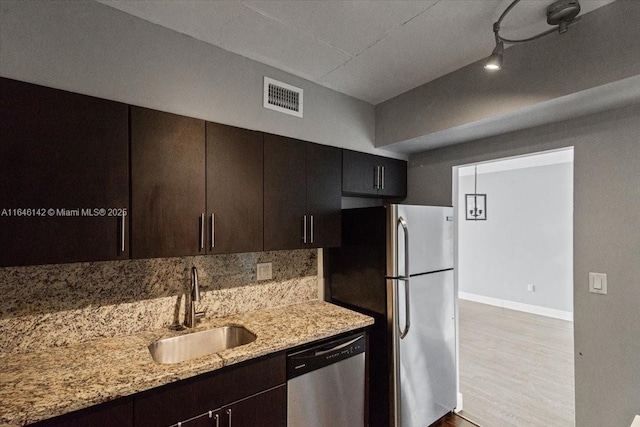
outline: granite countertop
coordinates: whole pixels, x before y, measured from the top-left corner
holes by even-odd
[[[18,426],[49,418],[214,370],[222,367],[374,324],[372,318],[322,301],[321,300],[213,319],[204,319],[192,332],[230,324],[242,325],[258,337],[250,344],[177,364],[161,365],[152,360],[147,347],[155,339],[186,333],[164,330],[140,333],[128,336],[102,339],[60,348],[52,348],[32,353],[4,355],[0,358],[2,364],[0,380],[0,426]]]

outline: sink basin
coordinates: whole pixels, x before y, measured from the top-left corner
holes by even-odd
[[[250,332],[242,326],[226,326],[158,340],[151,343],[148,348],[153,360],[158,363],[165,364],[177,363],[218,352],[250,343],[256,339],[256,335]]]

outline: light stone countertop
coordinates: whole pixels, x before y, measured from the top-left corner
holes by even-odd
[[[140,333],[123,337],[107,338],[61,348],[51,348],[34,353],[0,355],[0,426],[19,426],[52,417],[218,369],[222,367],[371,325],[373,318],[321,301],[304,303],[213,319],[204,319],[192,332],[230,324],[242,325],[257,336],[256,340],[249,344],[215,354],[176,364],[160,365],[152,360],[147,347],[155,339],[186,333],[164,330]]]

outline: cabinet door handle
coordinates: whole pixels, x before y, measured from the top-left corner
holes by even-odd
[[[204,249],[204,236],[205,226],[204,213],[202,213],[200,217],[200,248],[201,250]]]
[[[378,166],[374,166],[374,189],[378,189],[379,187],[379,168]]]
[[[306,244],[307,242],[307,217],[306,213],[303,217],[303,243]]]
[[[385,166],[381,166],[381,184],[380,188],[383,189],[384,189],[385,185]]]
[[[228,427],[232,427],[232,412],[231,408],[230,408],[226,410],[226,412],[228,415]]]
[[[215,420],[215,427],[220,427],[219,422],[219,414],[216,413],[213,417]],[[209,411],[209,418],[212,418],[212,411]]]
[[[211,249],[215,248],[215,215],[213,212],[211,215]]]
[[[310,215],[310,243],[314,244],[314,216],[312,215]]]
[[[121,251],[123,254],[126,250],[125,235],[125,227],[126,215],[123,211],[123,213],[121,217]]]

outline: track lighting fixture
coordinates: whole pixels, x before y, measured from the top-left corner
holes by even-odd
[[[520,39],[508,39],[503,37],[499,34],[501,22],[510,11],[521,0],[514,0],[505,10],[493,25],[493,29],[496,45],[491,55],[487,58],[484,68],[488,70],[500,70],[502,65],[504,43],[508,43],[512,44],[525,42],[537,39],[556,31],[562,34],[567,31],[570,25],[578,21],[581,18],[576,18],[580,11],[580,5],[578,0],[558,0],[547,7],[547,23],[555,27],[528,38]]]

